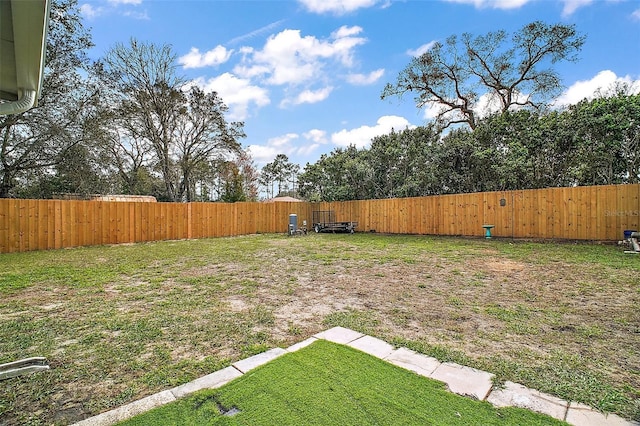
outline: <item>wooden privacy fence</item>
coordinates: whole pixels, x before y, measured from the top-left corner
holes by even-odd
[[[315,204],[314,209],[335,209],[338,220],[351,220],[359,222],[358,231],[375,231],[388,233],[477,236],[484,235],[483,225],[494,225],[492,235],[497,237],[615,241],[622,239],[624,229],[639,230],[640,198],[640,184],[540,189],[448,195],[414,198],[389,199]]]
[[[357,221],[359,232],[375,231],[385,233],[482,236],[484,224],[494,225],[492,235],[499,237],[614,241],[622,239],[625,229],[639,230],[640,198],[640,185],[634,184],[464,194],[411,198],[322,203],[159,203],[0,199],[0,252],[4,253],[81,246],[243,235],[258,233],[283,233],[287,231],[289,214],[297,214],[299,226],[305,219],[311,230],[312,210],[334,210],[338,221]]]
[[[68,247],[198,238],[231,236],[262,233],[286,232],[288,225],[288,215],[292,213],[302,216],[311,215],[308,203],[160,203],[46,200],[0,199],[0,253],[36,250],[55,249]]]

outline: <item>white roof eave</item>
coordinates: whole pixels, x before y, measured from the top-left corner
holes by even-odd
[[[0,114],[16,114],[27,110],[36,105],[42,85],[45,59],[47,29],[49,20],[50,0],[1,0],[10,3],[8,8],[6,3],[0,10],[2,14],[0,18],[3,26],[7,25],[12,27],[12,31],[2,31],[2,47],[0,51],[0,72],[5,75],[0,80],[1,84],[0,93],[12,96],[6,102],[0,103]]]

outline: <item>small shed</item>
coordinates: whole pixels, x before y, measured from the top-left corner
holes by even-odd
[[[303,202],[303,200],[288,196],[284,196],[280,197],[276,197],[269,199],[268,199],[263,202]]]

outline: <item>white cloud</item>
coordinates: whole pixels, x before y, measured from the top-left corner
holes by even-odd
[[[146,11],[139,12],[130,10],[122,12],[122,15],[128,17],[139,20],[150,20],[150,17]]]
[[[567,17],[573,14],[578,8],[591,4],[593,0],[563,0],[564,5],[562,13],[562,17]]]
[[[296,154],[304,156],[307,156],[313,153],[320,145],[321,144],[314,143],[316,144],[312,144],[298,147],[296,151]]]
[[[322,40],[312,36],[301,36],[300,31],[288,29],[269,37],[262,50],[245,51],[244,63],[238,66],[234,70],[238,75],[249,78],[264,75],[267,83],[275,85],[296,84],[320,80],[324,74],[324,67],[332,61],[350,68],[353,64],[354,48],[366,42],[365,38],[353,36],[363,31],[360,27],[342,27],[333,33],[330,39]]]
[[[396,116],[382,116],[377,121],[376,125],[372,126],[363,125],[361,127],[349,130],[344,129],[338,132],[332,134],[331,139],[335,145],[346,147],[350,145],[354,145],[358,148],[362,148],[368,146],[374,137],[390,133],[393,128],[397,131],[401,131],[407,128],[415,128],[416,126],[412,125],[404,117]]]
[[[250,66],[238,65],[232,70],[237,74],[246,78],[253,78],[258,77],[262,75],[268,74],[270,72],[270,68],[266,66],[258,66],[254,65]]]
[[[512,9],[516,9],[522,7],[532,0],[445,0],[454,3],[469,4],[474,5],[477,9],[486,8],[501,9],[505,10]]]
[[[590,80],[584,80],[578,81],[571,85],[554,103],[557,106],[566,106],[575,104],[584,99],[593,99],[598,93],[612,88],[617,84],[628,84],[631,88],[631,93],[640,93],[640,78],[635,79],[628,75],[623,77],[618,77],[613,71],[605,70],[600,72]]]
[[[374,83],[378,81],[384,74],[385,70],[383,69],[379,69],[367,74],[351,74],[347,75],[346,79],[350,84],[357,85],[369,85]]]
[[[424,44],[413,50],[411,49],[407,51],[408,56],[418,57],[422,55],[428,51],[432,49],[437,42],[435,41],[431,41],[431,42]]]
[[[326,87],[321,89],[313,91],[314,90],[306,90],[300,93],[296,98],[291,101],[285,100],[280,106],[285,106],[290,103],[297,105],[307,103],[311,104],[320,102],[326,99],[330,94],[334,87]]]
[[[361,27],[357,26],[349,27],[345,25],[344,25],[337,30],[333,32],[332,31],[331,37],[335,39],[345,38],[359,34],[364,30]]]
[[[299,0],[310,12],[322,14],[323,13],[331,13],[339,15],[352,12],[358,9],[371,7],[381,3],[388,3],[377,0]]]
[[[247,148],[256,162],[263,165],[272,161],[279,154],[284,154],[288,156],[294,155],[296,154],[307,155],[314,151],[319,145],[316,143],[308,145],[293,144],[301,137],[295,133],[288,133],[283,135],[278,136],[268,139],[266,145],[251,145]]]
[[[192,47],[189,53],[179,58],[178,63],[182,65],[186,69],[218,65],[227,62],[234,50],[228,50],[223,46],[219,45],[203,54],[197,48]]]
[[[89,19],[91,19],[95,18],[99,16],[103,13],[104,9],[101,7],[95,7],[88,3],[85,3],[80,6],[80,14]]]
[[[270,102],[267,90],[250,84],[249,80],[239,78],[229,73],[225,73],[221,75],[205,81],[203,78],[196,79],[194,83],[201,87],[207,92],[216,91],[229,108],[229,119],[234,120],[244,120],[248,115],[249,104],[253,104],[258,107],[267,106]]]
[[[638,9],[633,12],[632,12],[631,16],[633,20],[640,21],[640,9]]]
[[[289,146],[291,141],[298,139],[299,135],[295,133],[287,133],[287,134],[271,138],[267,142],[269,146],[271,146],[280,148]]]
[[[328,142],[327,137],[326,131],[317,129],[313,129],[309,131],[304,133],[303,132],[303,137],[308,140],[310,140],[318,144],[325,144]]]
[[[251,156],[258,165],[263,165],[268,163],[272,161],[276,156],[282,152],[275,147],[266,145],[249,145],[247,149],[251,155]]]
[[[443,111],[443,107],[439,104],[431,103],[424,107],[424,118],[427,120],[431,120],[436,118],[441,111]]]
[[[120,15],[139,20],[149,20],[150,18],[146,10],[140,11],[132,7],[142,5],[142,0],[108,0],[102,4],[105,6],[95,6],[90,3],[84,3],[80,5],[80,12],[86,19],[94,19],[100,16],[107,15],[111,13],[115,13]]]

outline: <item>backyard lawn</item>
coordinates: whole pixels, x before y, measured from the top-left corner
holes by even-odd
[[[574,401],[640,421],[640,258],[614,245],[600,245],[410,236],[315,234],[306,236],[256,235],[243,237],[151,243],[0,255],[0,363],[33,356],[47,356],[52,370],[0,382],[0,423],[10,425],[68,424],[196,378],[273,347],[285,347],[338,324],[432,356],[493,372],[500,381],[509,380]]]

